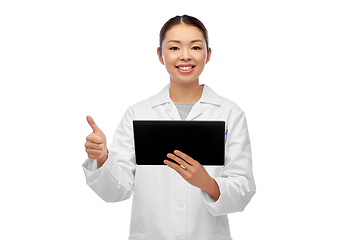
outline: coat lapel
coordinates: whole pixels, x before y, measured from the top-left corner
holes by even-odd
[[[175,105],[171,99],[170,102],[167,104],[166,109],[167,114],[174,120],[181,120],[181,118],[178,111],[176,106]]]
[[[171,84],[169,84],[163,88],[159,93],[151,98],[152,106],[156,107],[163,104],[166,109],[166,112],[171,119],[176,120],[181,120],[181,118],[177,109],[177,108],[172,100],[171,100],[169,92],[169,85]],[[202,85],[203,89],[203,93],[201,97],[198,102],[197,101],[191,110],[186,120],[192,120],[202,114],[202,104],[211,104],[220,106],[220,99],[218,95],[210,88],[206,85]]]
[[[186,119],[187,120],[192,120],[202,114],[202,109],[200,101],[198,101],[192,108],[189,114]]]

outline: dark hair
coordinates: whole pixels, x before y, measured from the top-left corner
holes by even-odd
[[[183,16],[176,16],[168,20],[163,26],[160,32],[160,45],[159,49],[161,55],[162,47],[162,43],[165,37],[166,32],[176,25],[181,24],[181,23],[189,25],[194,26],[200,29],[203,34],[206,44],[207,52],[209,52],[208,35],[208,34],[207,30],[202,22],[196,18],[191,16],[185,15],[181,15]]]

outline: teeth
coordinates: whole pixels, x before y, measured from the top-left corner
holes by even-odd
[[[192,66],[187,66],[189,67],[179,67],[179,69],[187,71],[185,70],[189,70],[193,68]]]

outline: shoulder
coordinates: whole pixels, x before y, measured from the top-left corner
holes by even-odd
[[[218,96],[220,97],[221,105],[222,106],[228,108],[230,108],[234,110],[239,112],[243,112],[242,108],[240,108],[240,106],[235,102],[229,99],[222,96]]]
[[[148,98],[142,100],[134,104],[130,105],[127,109],[127,113],[131,114],[133,116],[137,115],[139,113],[143,112],[147,112],[147,109],[151,109],[152,107],[152,100],[151,102],[152,97],[148,97]]]
[[[224,109],[225,110],[233,112],[241,115],[244,112],[236,102],[220,95],[219,95],[208,86],[206,84],[207,95],[208,99],[217,99],[212,102],[215,104],[219,104],[220,108]]]

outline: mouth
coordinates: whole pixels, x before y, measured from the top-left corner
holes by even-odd
[[[184,73],[188,73],[192,72],[192,71],[195,67],[195,65],[177,65],[179,66],[175,66],[178,70],[179,72]]]

